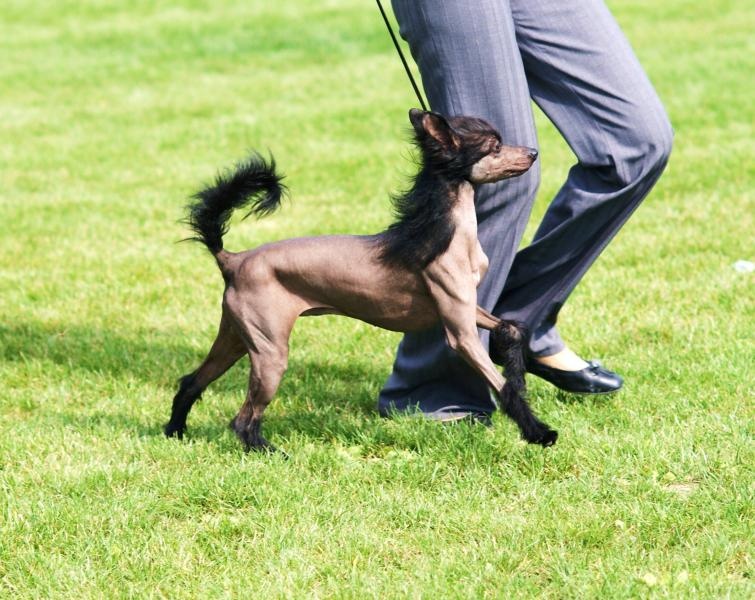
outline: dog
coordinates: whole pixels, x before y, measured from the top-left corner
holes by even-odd
[[[554,444],[559,434],[534,416],[525,399],[523,329],[515,322],[499,319],[476,305],[476,289],[489,265],[478,240],[473,186],[515,177],[527,171],[538,156],[532,148],[504,145],[498,132],[482,119],[471,117],[446,117],[434,112],[412,109],[409,114],[421,164],[410,191],[393,199],[397,220],[377,235],[339,235],[287,239],[235,254],[224,249],[222,238],[233,210],[246,207],[256,216],[264,216],[277,209],[286,190],[271,158],[269,162],[256,153],[194,196],[186,222],[216,260],[225,283],[219,332],[206,358],[196,370],[181,378],[164,434],[182,438],[188,414],[207,386],[247,353],[251,362],[250,378],[245,401],[230,425],[247,450],[276,450],[261,434],[262,415],[274,396],[287,365],[290,334],[297,317],[328,314],[345,315],[395,332],[421,331],[442,323],[449,346],[463,357],[489,384],[492,402],[516,422],[525,441],[546,446]],[[491,331],[491,342],[508,378],[502,376],[479,340],[477,327]]]

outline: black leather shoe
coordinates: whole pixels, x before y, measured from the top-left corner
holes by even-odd
[[[527,364],[527,371],[545,380],[564,391],[579,394],[606,394],[618,391],[623,385],[623,378],[615,373],[606,369],[597,361],[589,361],[588,366],[581,370],[575,371],[566,371],[546,366],[534,359],[528,359]]]

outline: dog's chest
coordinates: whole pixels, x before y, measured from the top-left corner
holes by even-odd
[[[487,270],[488,264],[488,259],[482,249],[477,236],[477,221],[474,202],[474,192],[471,185],[467,184],[459,189],[457,201],[453,213],[456,235],[463,241],[466,253],[468,253],[471,270],[477,286]]]

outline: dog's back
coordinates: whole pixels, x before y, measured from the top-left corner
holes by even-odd
[[[231,295],[257,295],[271,292],[271,287],[282,287],[290,296],[287,305],[280,310],[297,310],[299,315],[340,314],[361,320],[376,326],[395,331],[412,331],[426,329],[438,323],[439,315],[419,273],[386,264],[380,259],[380,241],[378,236],[332,235],[307,238],[294,238],[271,243],[237,254],[229,253],[218,259],[228,286],[233,288]]]

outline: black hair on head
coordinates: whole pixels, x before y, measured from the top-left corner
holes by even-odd
[[[409,114],[414,130],[414,142],[420,154],[420,169],[408,192],[392,197],[396,220],[381,236],[381,259],[388,264],[396,264],[412,269],[423,269],[438,256],[446,251],[455,233],[455,227],[449,214],[455,199],[451,194],[462,181],[468,179],[472,167],[485,153],[482,146],[492,136],[498,137],[497,132],[486,122],[480,119],[465,117],[455,117],[448,119],[439,114],[412,109]]]

